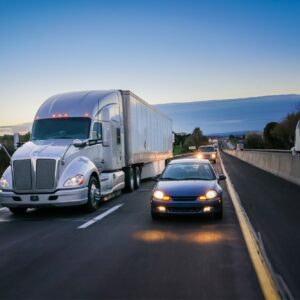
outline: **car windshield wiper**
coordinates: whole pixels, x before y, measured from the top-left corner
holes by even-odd
[[[198,180],[209,181],[214,179],[200,178],[182,178],[179,180]]]
[[[167,177],[161,177],[160,180],[179,180],[179,179]]]

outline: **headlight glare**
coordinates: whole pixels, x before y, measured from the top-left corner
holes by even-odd
[[[72,177],[67,180],[66,181],[64,184],[65,187],[74,187],[82,185],[84,181],[84,176],[82,175],[77,175],[73,177]]]
[[[203,157],[204,156],[200,153],[197,154],[197,159],[202,159]]]
[[[156,190],[153,194],[153,198],[158,199],[156,200],[160,200],[169,201],[170,199],[170,197],[166,195],[161,191],[160,190]]]
[[[206,194],[207,195],[205,195],[208,200],[213,199],[217,196],[217,192],[213,190],[209,190]]]
[[[6,179],[2,177],[0,180],[0,187],[4,189],[7,188],[9,188],[9,183]]]

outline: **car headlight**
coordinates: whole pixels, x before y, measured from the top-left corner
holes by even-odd
[[[160,190],[156,190],[153,194],[153,198],[158,199],[156,200],[160,200],[169,201],[170,199],[170,197],[166,195],[161,191]]]
[[[2,177],[0,180],[0,188],[4,188],[3,189],[9,188],[9,183],[6,179]]]
[[[214,190],[210,190],[205,194],[207,195],[205,195],[208,200],[215,198],[217,196],[217,192]]]
[[[203,157],[204,156],[200,153],[197,154],[197,159],[202,159]]]
[[[211,156],[212,158],[216,158],[216,154],[214,152]]]
[[[84,181],[84,176],[82,175],[77,175],[73,177],[72,177],[65,181],[64,186],[67,187],[73,187],[82,185]]]
[[[202,201],[209,200],[216,198],[217,194],[218,193],[214,190],[210,190],[205,193],[207,194],[198,197],[198,200]]]

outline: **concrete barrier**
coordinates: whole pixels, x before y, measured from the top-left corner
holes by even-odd
[[[287,180],[296,184],[300,185],[300,156],[292,156],[290,152],[284,152],[276,151],[278,152],[268,151],[258,151],[253,150],[249,151],[245,150],[244,151],[228,150],[223,151],[257,167]]]

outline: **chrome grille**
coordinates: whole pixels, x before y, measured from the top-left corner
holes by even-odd
[[[55,185],[55,179],[56,161],[53,159],[38,159],[36,163],[36,189],[39,190],[50,190],[54,189]]]
[[[13,174],[14,178],[15,190],[20,191],[28,191],[32,189],[32,167],[30,158],[25,160],[17,160],[13,161]]]

